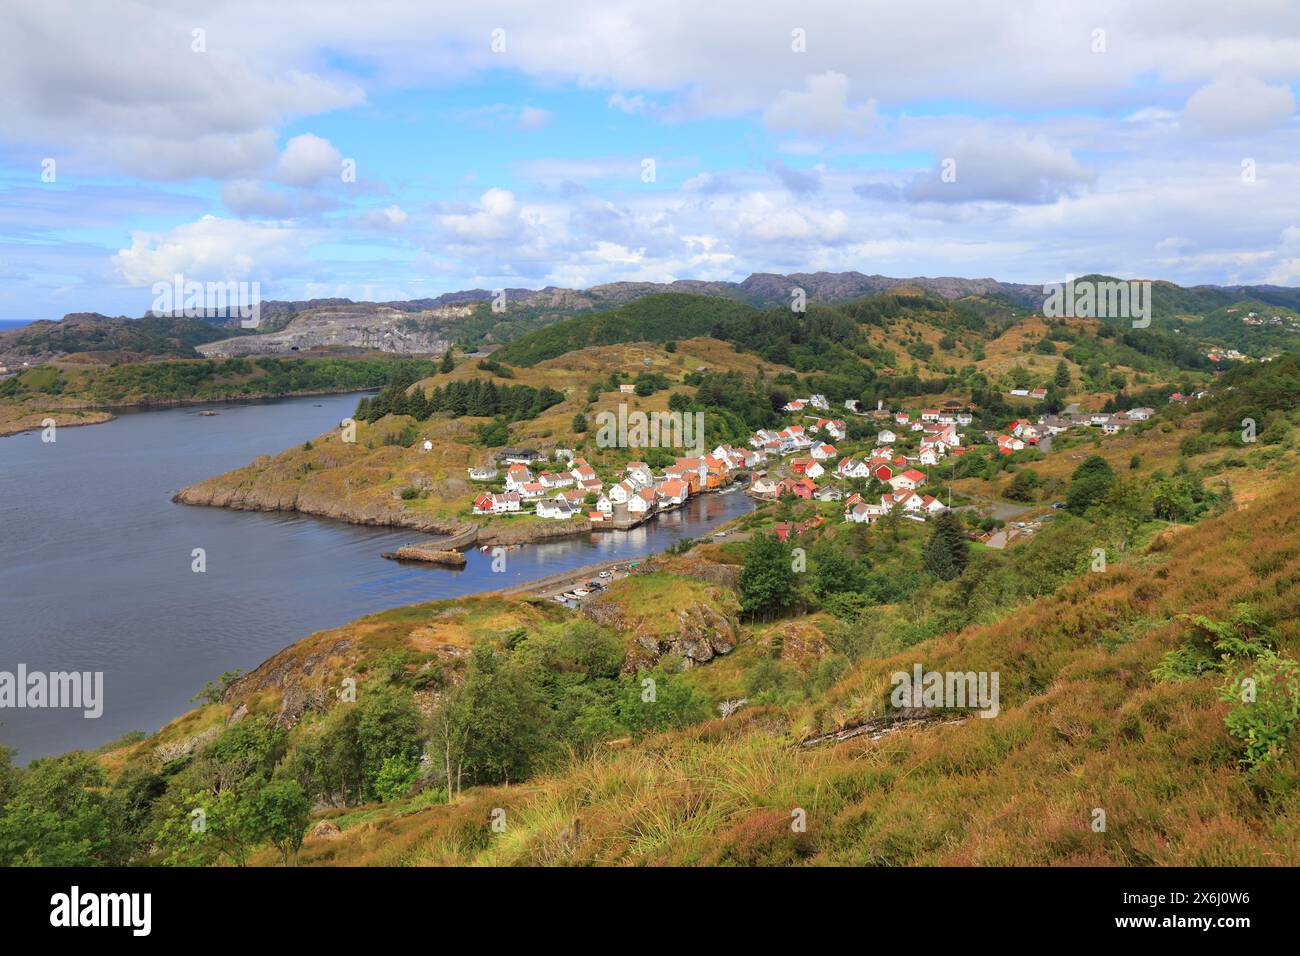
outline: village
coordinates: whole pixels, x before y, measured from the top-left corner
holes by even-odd
[[[474,515],[529,515],[552,520],[586,519],[594,530],[628,530],[660,513],[680,508],[694,495],[742,489],[759,500],[777,500],[786,496],[818,502],[843,501],[843,521],[870,525],[891,512],[921,522],[952,507],[932,492],[930,470],[967,454],[973,446],[964,430],[975,425],[978,406],[954,400],[910,412],[883,407],[861,412],[855,399],[843,402],[846,417],[869,422],[874,436],[850,441],[847,420],[828,417],[832,407],[823,394],[789,401],[782,409],[792,420],[784,428],[758,429],[748,439],[748,448],[722,444],[702,455],[679,458],[658,472],[643,461],[628,461],[622,474],[606,481],[585,458],[567,448],[557,448],[548,454],[529,449],[505,449],[497,454],[497,463],[468,469],[470,480],[496,483],[504,469],[502,490],[481,492],[472,503]],[[1004,429],[979,432],[981,443],[1008,457],[1031,446],[1050,451],[1052,437],[1073,429],[1096,430],[1110,436],[1150,418],[1156,410],[1143,406],[1124,411],[1080,413],[1072,405],[1070,413],[1013,419]],[[1012,390],[1011,396],[1042,400],[1046,390]],[[1205,395],[1173,393],[1170,403],[1185,403]],[[866,491],[863,481],[880,491],[878,498]],[[852,453],[840,451],[846,442]]]

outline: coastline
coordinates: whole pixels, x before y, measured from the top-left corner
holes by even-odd
[[[31,412],[30,418],[53,418],[58,428],[82,427],[106,423],[117,418],[110,411],[99,409],[78,409],[77,411],[90,411],[93,415],[100,416],[89,420],[81,417],[69,417],[69,413],[75,410],[45,410]],[[40,420],[28,424],[26,417],[13,422],[0,423],[0,438],[9,437],[43,429]]]
[[[598,532],[608,534],[626,533],[633,528],[603,527],[587,519],[548,523],[503,521],[496,524],[412,513],[397,505],[376,505],[366,508],[322,497],[305,500],[303,495],[296,492],[284,497],[270,497],[217,484],[219,476],[185,487],[171,497],[173,503],[195,506],[223,508],[236,511],[287,512],[342,521],[359,526],[400,528],[448,538],[422,545],[459,550],[477,545],[492,546],[519,546]],[[639,527],[654,517],[639,522],[633,527]],[[700,495],[719,494],[707,490]]]
[[[103,403],[71,401],[62,404],[57,408],[43,409],[30,413],[34,416],[54,417],[59,427],[102,424],[115,419],[114,411],[135,410],[147,411],[174,408],[299,398],[322,397],[351,394],[363,395],[377,393],[379,389],[341,388],[337,389],[263,393],[244,393],[213,398],[145,398],[130,402]],[[41,428],[40,423],[25,425],[0,423],[0,437],[6,437]],[[60,421],[59,416],[87,412],[104,416],[89,420]],[[0,401],[0,412],[6,404]]]

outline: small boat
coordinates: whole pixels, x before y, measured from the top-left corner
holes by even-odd
[[[218,413],[212,410],[204,410],[197,413],[201,416],[207,417],[216,416]]]
[[[590,594],[590,591],[584,588],[578,588],[572,592],[576,597],[580,598],[584,598]]]

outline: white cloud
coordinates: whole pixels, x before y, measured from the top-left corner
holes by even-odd
[[[827,72],[805,77],[803,91],[783,91],[763,115],[764,122],[772,129],[795,131],[799,133],[833,135],[839,134],[862,135],[870,132],[876,121],[876,104],[873,99],[855,107],[849,103],[849,78],[842,73]]]
[[[950,154],[940,157],[934,168],[912,180],[902,194],[913,202],[959,203],[985,201],[1031,204],[1051,203],[1096,181],[1096,174],[1083,168],[1068,149],[1055,147],[1041,137],[1020,136],[1004,137],[991,132],[985,132],[964,139],[953,145]]]
[[[294,137],[288,141],[277,165],[276,178],[283,183],[298,186],[310,186],[329,176],[341,175],[343,156],[328,140],[311,134],[303,134]]]
[[[398,205],[394,204],[385,208],[366,212],[360,218],[361,224],[369,228],[387,231],[397,231],[403,228],[409,219],[409,215]]]
[[[607,98],[607,106],[630,115],[643,114],[647,108],[647,104],[643,96],[639,94],[629,97],[620,92],[615,92]]]
[[[199,282],[268,279],[277,271],[296,264],[316,237],[288,224],[223,219],[208,215],[195,222],[179,226],[165,233],[133,232],[131,248],[119,250],[111,259],[120,278],[132,286],[146,286],[158,281],[169,281],[177,273]]]
[[[1296,107],[1295,96],[1286,84],[1270,85],[1248,75],[1217,79],[1197,90],[1187,101],[1183,116],[1193,131],[1209,136],[1230,137],[1265,132],[1294,114]]]
[[[463,213],[450,213],[440,217],[441,226],[457,241],[479,244],[513,238],[519,234],[523,227],[520,205],[511,191],[494,187],[483,193],[475,210]]]
[[[284,193],[271,190],[256,180],[232,180],[224,184],[222,190],[222,200],[229,209],[240,216],[270,216],[276,218],[284,218],[290,216],[296,208],[292,197]]]

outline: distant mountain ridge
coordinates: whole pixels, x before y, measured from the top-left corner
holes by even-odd
[[[504,289],[505,313],[492,313],[485,307],[500,293],[484,288],[449,291],[436,297],[382,302],[359,302],[344,298],[262,301],[258,334],[240,334],[238,316],[191,319],[149,316],[137,319],[71,312],[59,323],[43,321],[0,334],[0,363],[43,362],[76,352],[103,353],[117,351],[136,355],[182,357],[293,353],[324,348],[391,351],[400,354],[437,354],[457,340],[503,342],[580,311],[607,309],[660,293],[683,293],[727,298],[756,307],[789,305],[795,289],[802,289],[809,302],[840,303],[904,287],[946,298],[999,297],[1017,305],[1035,307],[1043,302],[1043,284],[1004,282],[993,278],[931,277],[895,277],[851,271],[780,274],[755,272],[740,282],[684,279],[665,283],[622,281],[578,289],[556,287]],[[1300,289],[1273,285],[1191,286],[1155,280],[1157,315],[1206,313],[1246,300],[1300,310]]]

